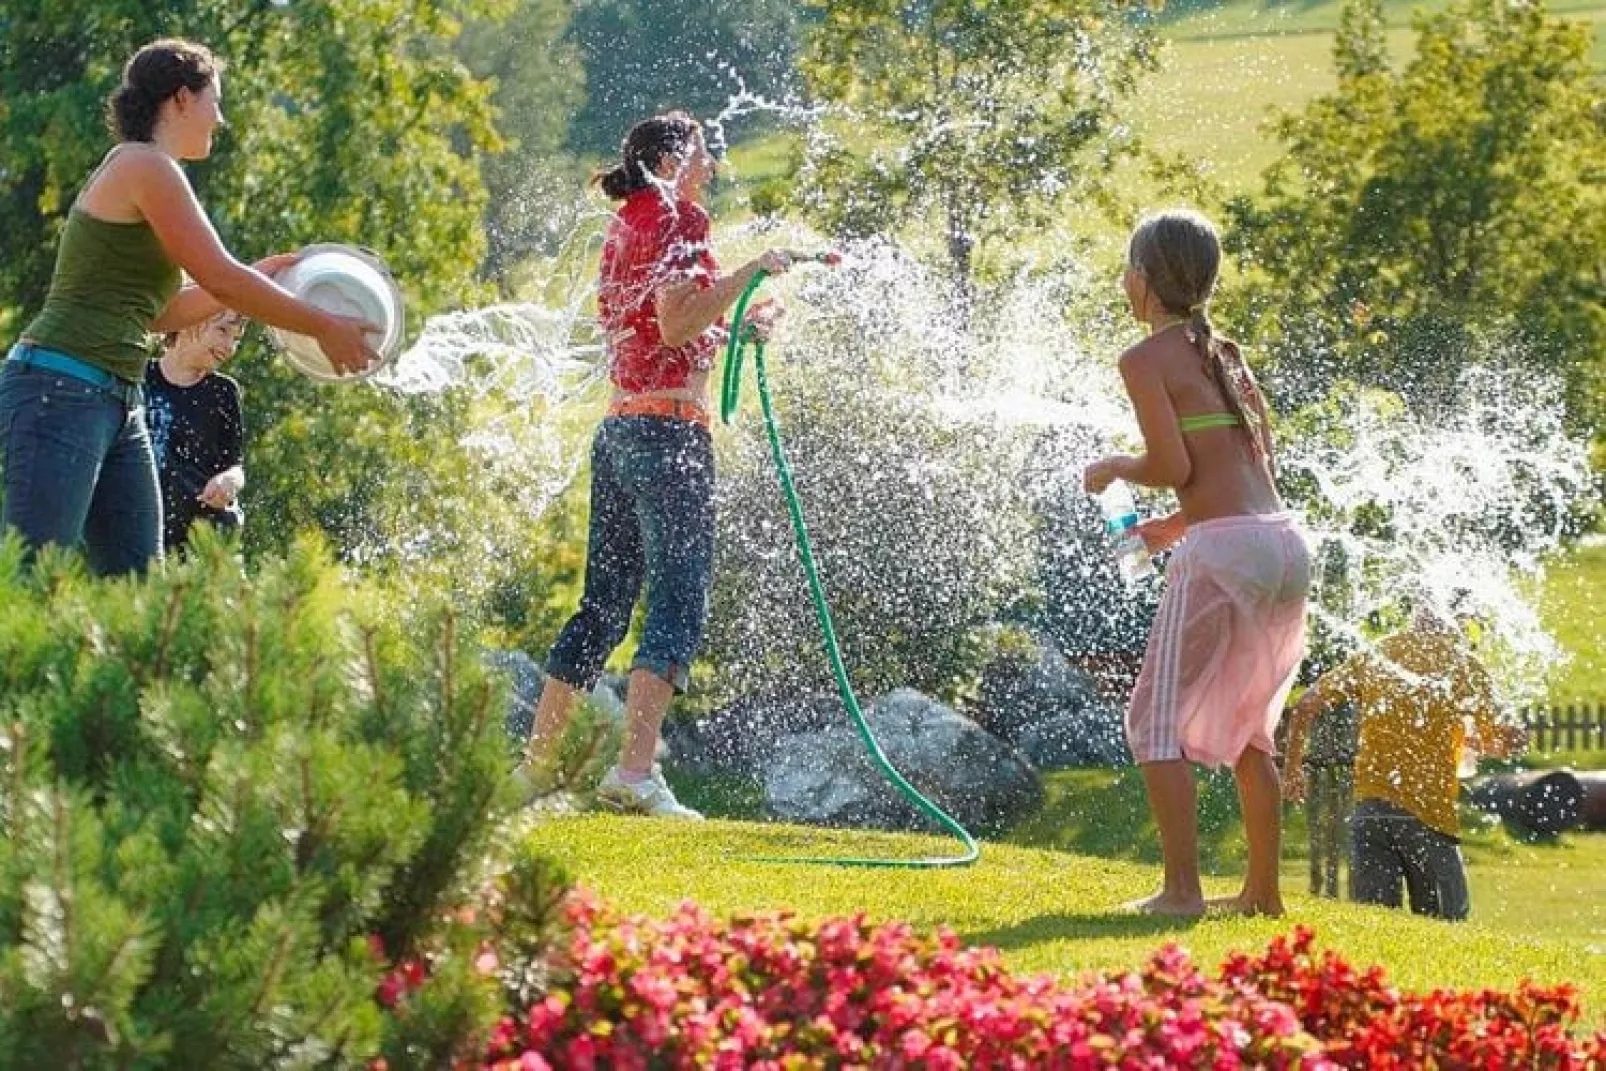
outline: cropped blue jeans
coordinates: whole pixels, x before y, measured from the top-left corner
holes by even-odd
[[[590,521],[583,596],[579,608],[562,629],[546,660],[546,673],[583,692],[592,689],[606,660],[624,639],[642,587],[646,588],[646,618],[631,669],[646,669],[685,692],[689,665],[700,647],[706,622],[714,545],[714,467],[709,430],[694,422],[651,416],[605,418],[595,435],[591,457]]]

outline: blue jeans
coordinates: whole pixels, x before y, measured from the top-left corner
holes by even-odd
[[[648,670],[684,692],[688,679],[688,666],[700,646],[706,620],[714,543],[714,468],[709,431],[693,422],[642,416],[606,418],[597,431],[592,448],[590,517],[584,591],[579,608],[563,628],[546,661],[547,674],[584,692],[592,689],[608,656],[623,641],[644,582],[648,591],[644,633],[631,668]]]
[[[0,468],[3,472],[3,508],[0,512],[0,528],[17,530],[31,551],[52,543],[70,547],[84,544],[92,571],[105,576],[142,572],[151,560],[161,557],[162,512],[156,465],[137,392],[119,391],[9,359],[0,365]]]

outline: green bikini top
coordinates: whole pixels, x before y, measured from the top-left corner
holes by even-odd
[[[1225,412],[1212,412],[1192,415],[1178,418],[1180,430],[1186,433],[1218,428],[1234,428],[1243,426],[1243,422],[1236,414]]]

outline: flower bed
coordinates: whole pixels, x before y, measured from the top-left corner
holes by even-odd
[[[1164,946],[1141,970],[1094,974],[1069,982],[1010,974],[993,948],[965,948],[951,932],[923,936],[900,924],[870,925],[862,916],[811,923],[780,914],[721,922],[688,902],[666,921],[619,916],[582,893],[568,903],[570,930],[543,996],[499,1022],[484,1061],[496,1068],[889,1068],[1298,1067],[1587,1068],[1606,1062],[1606,1033],[1579,1033],[1579,1002],[1571,988],[1523,984],[1515,991],[1401,993],[1388,985],[1380,968],[1357,971],[1331,950],[1317,952],[1309,929],[1274,939],[1263,955],[1234,955],[1210,976],[1174,945]]]

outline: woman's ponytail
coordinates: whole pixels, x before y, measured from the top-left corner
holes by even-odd
[[[1266,454],[1264,429],[1246,401],[1245,382],[1236,345],[1217,335],[1207,308],[1218,278],[1221,255],[1219,240],[1209,221],[1194,212],[1172,211],[1145,218],[1136,228],[1129,245],[1128,264],[1142,276],[1167,312],[1187,319],[1189,338],[1198,349],[1208,374],[1221,396],[1226,410],[1236,417],[1258,453]]]
[[[613,200],[622,200],[645,186],[645,182],[633,181],[630,171],[623,163],[610,168],[601,169],[593,174],[592,183],[599,186],[607,197]]]

